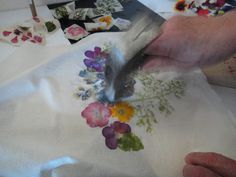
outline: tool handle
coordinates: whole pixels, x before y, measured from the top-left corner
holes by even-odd
[[[34,0],[29,0],[29,4],[33,18],[34,17],[38,16],[37,15],[37,13],[35,5]]]

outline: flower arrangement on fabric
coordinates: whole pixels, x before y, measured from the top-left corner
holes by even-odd
[[[133,89],[132,90],[126,89],[130,96],[134,95],[138,98],[128,101],[118,102],[114,104],[107,102],[104,98],[104,73],[105,63],[109,56],[109,47],[104,45],[104,48],[98,47],[94,47],[94,50],[87,50],[84,54],[86,58],[82,61],[86,67],[86,69],[80,71],[79,74],[88,87],[87,89],[83,87],[79,86],[74,95],[84,101],[89,99],[90,97],[95,96],[95,101],[89,104],[84,109],[81,113],[81,115],[86,121],[91,128],[102,128],[102,134],[105,139],[105,143],[108,148],[114,150],[118,148],[124,151],[138,151],[144,149],[141,139],[132,131],[131,125],[136,125],[140,127],[145,127],[146,132],[149,133],[152,131],[152,125],[157,123],[156,114],[157,110],[158,110],[165,115],[169,115],[174,109],[169,102],[167,96],[172,94],[177,98],[181,98],[184,93],[184,82],[179,80],[174,80],[166,81],[158,80],[151,75],[137,74],[136,80],[143,85],[143,93],[135,93]],[[132,84],[136,84],[135,79],[132,83]],[[154,103],[154,101],[158,101],[158,104]]]
[[[231,10],[236,7],[236,1],[234,0],[177,0],[177,2],[175,5],[175,10],[179,11],[180,12],[185,12],[189,10],[199,15],[200,16],[212,16],[219,15],[223,14],[228,11]]]

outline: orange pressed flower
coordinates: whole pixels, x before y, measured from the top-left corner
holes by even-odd
[[[104,16],[106,17],[101,17],[99,20],[99,22],[104,22],[108,25],[106,26],[110,26],[112,22],[112,17],[110,16]]]
[[[116,103],[112,108],[111,106],[112,117],[114,117],[118,118],[118,120],[122,122],[126,122],[130,121],[130,120],[133,116],[134,112],[134,108],[126,102],[118,102],[120,103]]]

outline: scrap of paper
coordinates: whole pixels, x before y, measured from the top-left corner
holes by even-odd
[[[124,19],[120,18],[118,18],[114,20],[114,25],[120,29],[121,30],[126,30],[130,27],[131,23],[131,21],[129,20]]]
[[[64,30],[65,34],[65,37],[69,39],[76,40],[78,40],[82,38],[87,36],[89,34],[86,30],[79,26],[75,24],[72,25]]]
[[[94,22],[98,23],[99,22],[105,22],[106,24],[106,30],[109,30],[114,24],[114,20],[111,15],[108,15],[104,16],[93,19],[94,21]]]
[[[117,0],[98,0],[94,3],[95,5],[99,10],[103,12],[103,14],[107,14],[116,12],[123,11],[123,7],[119,1]]]
[[[68,16],[74,12],[75,10],[75,2],[70,2],[72,3],[69,3],[65,5],[61,6],[51,10],[52,13],[55,18],[58,19],[64,18]]]
[[[92,18],[104,15],[103,11],[97,8],[89,8],[87,14],[88,17],[92,19]]]
[[[99,22],[97,23],[84,23],[86,30],[89,31],[95,32],[96,31],[102,31],[106,30],[107,24],[108,23],[103,22]]]
[[[34,32],[42,34],[46,34],[47,33],[47,29],[45,25],[45,21],[40,17],[36,16],[38,17],[34,17],[27,22],[29,22],[33,24],[33,28]]]
[[[57,19],[53,19],[53,20],[45,22],[45,27],[46,25],[47,31],[48,33],[52,33],[59,29],[60,27],[60,23]]]
[[[79,9],[75,9],[75,11],[71,14],[69,15],[69,19],[78,20],[86,20],[86,18],[89,8],[77,8]]]

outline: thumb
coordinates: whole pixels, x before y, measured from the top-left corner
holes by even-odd
[[[185,160],[187,164],[189,164],[198,165],[209,169],[223,176],[228,177],[235,177],[236,175],[236,161],[232,159],[226,157],[220,154],[214,153],[208,153],[194,152],[196,153],[191,153],[186,156]]]

